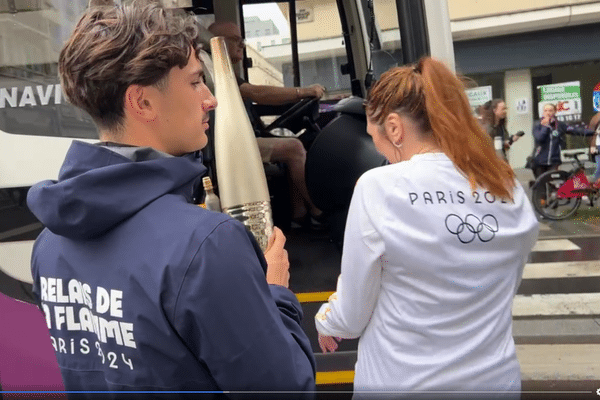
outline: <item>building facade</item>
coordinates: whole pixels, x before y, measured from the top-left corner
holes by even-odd
[[[579,0],[566,1],[554,0],[509,0],[501,2],[487,2],[472,0],[450,0],[449,5],[457,71],[470,77],[481,87],[491,86],[491,97],[505,99],[508,109],[507,128],[509,132],[525,131],[526,135],[510,150],[509,161],[513,167],[523,167],[526,159],[533,149],[532,124],[539,119],[541,105],[550,102],[558,106],[560,118],[569,124],[584,125],[599,110],[594,101],[594,92],[600,80],[600,2]],[[568,137],[568,148],[580,148],[589,146],[589,138]]]
[[[490,98],[504,98],[508,108],[507,128],[509,132],[524,131],[526,135],[514,145],[509,154],[509,162],[514,167],[523,167],[526,159],[533,149],[532,125],[539,117],[540,104],[551,102],[559,106],[559,117],[569,124],[585,124],[597,111],[599,105],[594,103],[594,91],[600,80],[600,1],[576,0],[507,0],[500,2],[476,0],[448,0],[457,72],[471,78],[474,86],[485,89]],[[348,93],[350,86],[348,76],[340,73],[342,65],[346,62],[340,23],[335,0],[304,0],[297,3],[297,26],[302,84],[322,83],[333,97]],[[373,53],[375,76],[391,66],[402,63],[396,6],[392,0],[374,0],[378,37],[382,39]],[[292,86],[290,43],[280,40],[271,45],[265,40],[258,52],[283,74],[283,84]],[[569,138],[569,148],[586,147],[589,139]],[[276,3],[284,16],[288,15],[287,3]]]

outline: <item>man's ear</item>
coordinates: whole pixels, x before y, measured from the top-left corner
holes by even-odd
[[[139,85],[130,85],[125,92],[125,101],[124,108],[130,115],[130,117],[148,122],[152,121],[156,119],[156,110],[154,98],[152,95],[152,88]]]
[[[397,144],[401,144],[404,139],[404,127],[402,119],[397,113],[391,112],[386,118],[384,122],[385,131],[388,138],[392,143]]]

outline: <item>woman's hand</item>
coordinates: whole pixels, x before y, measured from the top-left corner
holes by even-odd
[[[328,336],[323,335],[319,333],[318,336],[318,342],[321,349],[323,353],[327,353],[328,351],[332,353],[336,351],[338,347],[338,344],[342,339],[338,337]]]

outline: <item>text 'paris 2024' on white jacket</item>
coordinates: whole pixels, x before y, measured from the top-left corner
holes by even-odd
[[[521,385],[520,369],[512,335],[512,301],[521,280],[524,265],[538,235],[538,222],[522,187],[516,180],[513,201],[496,198],[484,189],[472,191],[469,183],[443,152],[414,155],[409,161],[372,169],[359,179],[353,195],[346,227],[341,270],[336,293],[322,306],[315,318],[318,331],[325,335],[346,338],[360,337],[354,383],[355,391],[468,390],[513,391],[518,398]]]

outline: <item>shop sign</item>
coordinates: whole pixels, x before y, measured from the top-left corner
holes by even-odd
[[[516,110],[518,114],[527,114],[529,111],[529,104],[528,99],[524,98],[520,99],[519,98],[516,102]]]
[[[559,121],[570,122],[581,122],[582,104],[580,90],[580,81],[572,81],[563,83],[544,85],[537,87],[540,100],[538,104],[539,116],[543,115],[544,106],[548,104],[552,104],[556,106],[556,117]]]
[[[468,98],[469,103],[474,113],[477,108],[478,107],[484,104],[488,101],[492,100],[492,86],[483,86],[481,87],[477,87],[465,90]]]
[[[594,87],[593,96],[593,107],[596,112],[600,111],[600,82]]]

